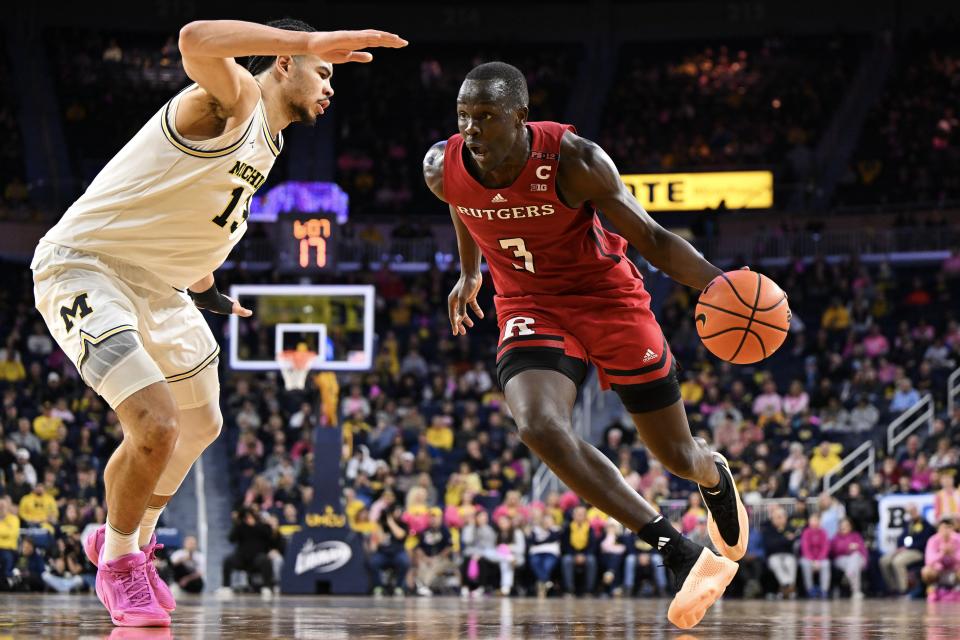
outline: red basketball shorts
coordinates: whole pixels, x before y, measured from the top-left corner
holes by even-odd
[[[615,390],[630,413],[642,413],[660,409],[676,402],[680,396],[676,365],[665,338],[644,296],[627,294],[617,296],[575,295],[534,295],[496,298],[500,334],[497,358],[498,379],[503,389],[511,378],[526,370],[555,370],[567,376],[578,386],[583,382],[589,362],[596,366],[602,388]]]

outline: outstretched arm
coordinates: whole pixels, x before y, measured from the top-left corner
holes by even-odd
[[[677,281],[702,291],[721,271],[704,258],[684,239],[660,226],[644,209],[623,183],[613,162],[599,145],[567,131],[562,141],[560,167],[558,173],[558,189],[568,205],[576,207],[589,201],[611,221],[622,235],[653,265]]]
[[[179,33],[179,45],[185,72],[217,101],[225,114],[229,115],[259,96],[259,89],[251,74],[235,62],[234,57],[257,55],[273,56],[314,54],[333,64],[349,62],[370,62],[373,54],[358,50],[370,47],[404,47],[408,42],[393,34],[375,30],[320,32],[303,32],[280,29],[249,22],[233,20],[194,21],[184,26]]]
[[[467,313],[468,305],[481,320],[484,315],[476,299],[482,285],[482,275],[480,269],[482,255],[480,249],[452,205],[449,206],[450,214],[456,233],[462,275],[448,297],[448,311],[453,335],[466,334],[466,327],[473,327],[474,323]],[[423,162],[423,173],[426,184],[439,200],[446,202],[443,190],[443,160],[447,141],[442,141],[433,145],[428,151]]]

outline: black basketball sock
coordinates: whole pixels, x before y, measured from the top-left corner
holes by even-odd
[[[661,515],[658,515],[655,519],[646,525],[636,534],[654,549],[664,554],[668,554],[681,538],[680,532],[675,529],[670,522]]]

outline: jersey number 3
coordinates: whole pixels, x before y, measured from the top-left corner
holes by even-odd
[[[510,238],[508,239],[502,239],[499,241],[501,248],[506,250],[511,249],[515,249],[513,253],[514,257],[523,260],[523,265],[515,263],[512,266],[517,270],[525,270],[531,273],[535,273],[534,260],[533,254],[527,251],[523,238]]]
[[[237,187],[231,193],[231,199],[221,214],[211,220],[220,227],[225,227],[230,217],[243,195],[244,191],[244,187]],[[241,221],[233,221],[230,226],[230,233],[235,232],[239,225],[246,221],[249,216],[249,210],[251,195],[246,201],[243,208]]]

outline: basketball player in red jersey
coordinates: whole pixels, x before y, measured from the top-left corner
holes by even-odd
[[[528,122],[528,93],[523,73],[508,64],[493,62],[478,66],[467,75],[457,98],[458,134],[433,146],[425,157],[423,171],[429,189],[449,206],[457,235],[462,273],[448,300],[453,335],[464,334],[474,323],[467,310],[484,318],[476,299],[481,285],[480,259],[485,256],[495,287],[500,338],[497,361],[498,376],[523,441],[578,495],[627,526],[660,552],[677,579],[678,590],[667,617],[682,629],[696,625],[734,577],[748,540],[748,520],[726,460],[692,437],[682,403],[672,354],[649,306],[641,275],[626,255],[628,241],[652,264],[683,284],[702,290],[721,271],[703,258],[685,241],[656,223],[625,187],[613,162],[599,146],[577,135],[573,126],[549,122]],[[707,531],[721,556],[685,538],[625,482],[617,468],[593,446],[577,437],[572,431],[572,409],[589,361],[597,367],[602,386],[617,391],[648,448],[672,473],[697,483],[710,512]],[[605,231],[595,212],[600,209],[625,237]]]

